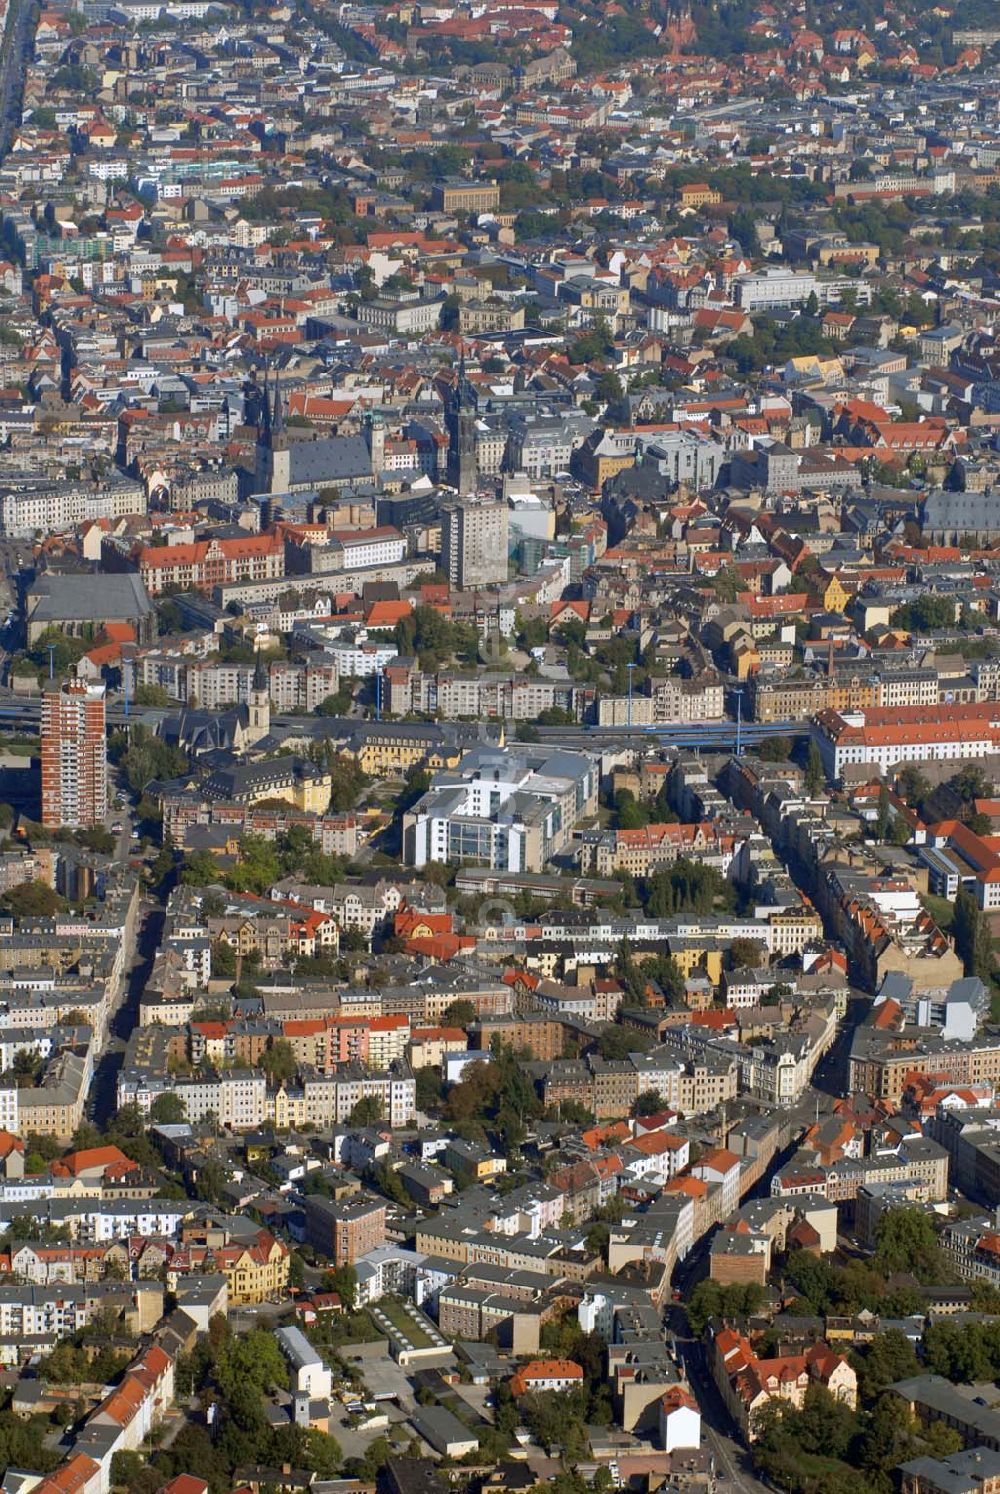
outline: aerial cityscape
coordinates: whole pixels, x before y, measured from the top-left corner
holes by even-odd
[[[1000,3],[984,0],[0,0],[0,1494],[1000,1494]]]

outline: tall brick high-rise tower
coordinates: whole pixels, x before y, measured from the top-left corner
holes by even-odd
[[[104,686],[69,681],[56,688],[47,689],[43,696],[41,722],[41,792],[42,824],[47,827],[90,827],[102,822],[107,812],[107,748]]]

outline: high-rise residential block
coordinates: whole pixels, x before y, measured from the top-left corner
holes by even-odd
[[[508,513],[505,503],[491,503],[459,502],[445,506],[442,512],[442,568],[447,574],[452,587],[465,590],[505,583],[508,576]]]
[[[90,827],[102,822],[107,812],[107,748],[104,686],[69,680],[60,687],[46,690],[43,696],[41,723],[41,794],[42,824],[47,827]]]

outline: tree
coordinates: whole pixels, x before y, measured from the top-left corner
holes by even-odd
[[[424,769],[414,765],[408,770],[404,788],[395,798],[395,812],[397,816],[403,816],[431,787],[431,775]]]
[[[412,1200],[402,1181],[389,1159],[385,1157],[365,1169],[365,1179],[373,1189],[389,1200],[396,1203],[405,1209],[411,1205]]]
[[[589,331],[578,336],[570,346],[568,353],[570,362],[576,364],[592,362],[604,358],[613,352],[614,346],[613,338],[606,317],[598,316],[594,320]]]
[[[345,1310],[352,1313],[355,1308],[357,1285],[357,1278],[354,1266],[345,1264],[326,1272],[323,1279],[323,1288],[338,1293]]]
[[[751,212],[745,209],[738,209],[729,220],[729,231],[738,242],[743,250],[744,254],[755,257],[759,255],[760,249],[754,216]]]
[[[176,1090],[170,1090],[158,1095],[151,1104],[149,1115],[151,1122],[165,1124],[178,1124],[183,1122],[187,1119],[185,1102]]]
[[[361,1097],[352,1109],[348,1117],[348,1124],[353,1127],[360,1128],[375,1125],[383,1120],[383,1109],[381,1101],[374,1095]]]
[[[226,878],[227,884],[237,891],[263,894],[280,876],[282,870],[276,845],[261,835],[246,834],[240,839],[238,864],[228,872]]]
[[[665,1103],[661,1094],[657,1089],[644,1091],[637,1096],[632,1108],[633,1115],[639,1117],[655,1115],[664,1109]]]
[[[76,830],[73,835],[76,843],[85,848],[108,856],[114,853],[116,845],[116,837],[102,825],[95,825]],[[63,832],[56,832],[56,839],[62,838]]]
[[[8,1247],[11,1241],[23,1241],[40,1242],[48,1244],[67,1243],[70,1238],[68,1227],[62,1226],[53,1226],[33,1215],[15,1215],[10,1220],[7,1226],[6,1240]],[[31,1149],[27,1147],[28,1155],[32,1154]]]
[[[848,1494],[855,1485],[856,1476],[846,1460],[858,1431],[858,1420],[854,1413],[822,1386],[814,1383],[807,1388],[801,1408],[774,1400],[765,1405],[754,1418],[753,1465],[766,1475],[771,1485],[799,1494]]]
[[[346,682],[336,692],[325,697],[315,708],[315,714],[322,717],[341,717],[348,714],[354,700],[353,694]]]
[[[659,869],[640,882],[640,894],[649,917],[666,918],[678,913],[711,914],[721,908],[731,908],[734,904],[733,887],[716,868],[706,863],[680,857],[672,865]]]
[[[764,954],[763,946],[756,940],[742,937],[738,937],[731,940],[728,952],[728,961],[731,969],[735,969],[747,967],[753,969],[759,966]]]
[[[805,785],[810,796],[817,796],[825,786],[826,777],[819,748],[815,740],[811,739],[808,748],[805,772]]]
[[[874,829],[874,837],[879,842],[885,842],[890,822],[890,803],[888,786],[883,782],[880,786],[877,814]]]
[[[896,609],[890,616],[890,626],[908,631],[931,632],[954,627],[956,614],[956,604],[953,598],[926,592],[913,602]]]
[[[612,370],[606,370],[597,381],[596,392],[599,399],[604,402],[610,404],[616,403],[623,398],[624,391],[619,375]]]
[[[997,1339],[993,1325],[974,1323],[960,1325],[949,1321],[940,1321],[928,1325],[925,1344],[925,1359],[927,1370],[957,1382],[973,1383],[992,1378],[1000,1369]]]
[[[901,847],[907,845],[911,839],[912,831],[909,823],[905,816],[898,813],[892,822],[889,837],[889,843],[894,846]]]
[[[25,1139],[25,1148],[26,1152],[38,1154],[46,1161],[51,1161],[57,1158],[62,1154],[63,1148],[55,1138],[49,1135],[30,1131]]]
[[[345,1476],[364,1479],[369,1482],[374,1482],[393,1454],[393,1449],[387,1438],[380,1435],[371,1442],[361,1458],[348,1458],[344,1464],[343,1471]]]
[[[154,707],[168,707],[171,703],[171,697],[164,687],[154,684],[141,684],[136,687],[134,699],[136,705]]]
[[[875,1262],[886,1273],[900,1272],[914,1275],[923,1282],[932,1283],[941,1279],[942,1262],[933,1225],[925,1212],[915,1208],[896,1208],[885,1211],[879,1218],[875,1232]]]
[[[991,935],[985,919],[976,902],[974,895],[965,887],[961,887],[955,899],[953,929],[956,951],[964,963],[966,975],[977,976],[988,983],[994,967]]]
[[[234,977],[236,972],[236,952],[233,946],[224,940],[218,940],[212,945],[211,954],[211,967],[213,976],[223,978]]]
[[[911,766],[906,766],[899,772],[897,780],[899,794],[909,806],[920,811],[931,793],[931,786],[927,778],[918,768]]]
[[[18,919],[49,918],[66,907],[65,901],[51,887],[40,881],[32,881],[10,888],[0,899],[0,907]]]
[[[423,1066],[415,1071],[415,1102],[417,1109],[424,1113],[438,1109],[442,1096],[442,1087],[439,1073],[431,1066]]]
[[[227,1174],[219,1163],[210,1158],[199,1165],[194,1181],[194,1190],[197,1198],[210,1203],[217,1204],[227,1181]]]
[[[145,1463],[139,1452],[122,1450],[113,1455],[111,1467],[111,1480],[113,1485],[126,1488],[139,1494],[155,1494],[155,1489],[159,1487],[159,1477],[154,1470]]]
[[[48,674],[51,660],[52,671],[56,679],[69,673],[92,644],[94,638],[73,637],[56,626],[49,626],[27,652],[26,659],[38,672]]]
[[[685,1310],[691,1330],[697,1336],[701,1336],[710,1318],[743,1318],[757,1311],[764,1299],[763,1289],[756,1283],[724,1285],[710,1279],[704,1279],[697,1283],[685,1305]]]
[[[627,1002],[633,1006],[644,1007],[647,1003],[647,981],[641,972],[633,955],[630,942],[627,937],[622,939],[615,964],[615,971],[624,988]]]
[[[298,1070],[298,1063],[293,1048],[287,1039],[275,1039],[261,1055],[260,1065],[267,1075],[271,1086],[276,1087],[293,1078]]]
[[[340,1469],[343,1459],[342,1451],[340,1445],[332,1435],[316,1429],[308,1429],[306,1433],[306,1453],[305,1460],[310,1471],[320,1479],[326,1479],[334,1477]]]
[[[17,1049],[14,1055],[10,1073],[17,1085],[25,1088],[33,1086],[36,1077],[39,1073],[44,1061],[36,1049],[28,1047]],[[27,1082],[22,1084],[22,1080]]]
[[[607,1249],[610,1238],[610,1226],[604,1221],[594,1221],[589,1227],[584,1239],[586,1249],[593,1254],[601,1256],[606,1262],[607,1259]]]
[[[795,1250],[790,1253],[786,1262],[785,1274],[811,1312],[820,1316],[831,1310],[836,1301],[836,1271],[828,1260],[814,1256],[807,1250]]]
[[[47,1445],[46,1437],[49,1427],[46,1417],[34,1417],[24,1422],[8,1408],[0,1412],[0,1457],[8,1467],[13,1466],[40,1473],[48,1473],[62,1461],[62,1451]]]
[[[644,828],[649,822],[649,814],[647,809],[637,801],[631,791],[623,789],[617,792],[615,796],[615,808],[617,819],[617,828],[624,830],[632,830]]]
[[[801,1443],[807,1450],[840,1459],[844,1458],[857,1429],[854,1413],[823,1385],[814,1383],[807,1388],[798,1425],[798,1435]]]
[[[127,739],[121,732],[113,733],[109,740],[109,759],[122,765],[130,790],[141,795],[153,780],[167,780],[184,774],[188,768],[188,759],[184,752],[171,747],[140,724],[133,726]]]
[[[554,1447],[561,1447],[567,1458],[584,1455],[587,1449],[585,1423],[588,1398],[584,1390],[575,1388],[570,1391],[557,1392],[549,1391],[525,1394],[521,1399],[519,1405],[523,1421],[534,1438],[550,1455]]]
[[[441,1018],[441,1025],[464,1028],[474,1022],[477,1016],[476,1007],[470,999],[460,998],[451,1002],[445,1009]]]
[[[446,1118],[467,1138],[486,1140],[487,1126],[498,1132],[509,1155],[516,1150],[524,1139],[527,1121],[539,1115],[542,1108],[531,1079],[524,1069],[525,1054],[495,1038],[491,1050],[491,1062],[477,1060],[467,1065],[463,1072],[462,1080],[449,1091],[445,1105]]]
[[[965,766],[952,779],[950,785],[966,805],[970,805],[977,799],[988,796],[990,789],[983,771],[977,764],[971,763]]]
[[[866,1486],[888,1491],[894,1486],[886,1479],[891,1470],[920,1451],[919,1428],[903,1403],[893,1394],[884,1394],[876,1403],[869,1416],[866,1430],[859,1449],[860,1467],[867,1476]]]
[[[577,1100],[562,1100],[557,1107],[558,1119],[571,1125],[583,1127],[593,1124],[595,1118],[593,1112]]]
[[[792,750],[792,743],[789,738],[781,736],[767,737],[761,744],[757,754],[763,761],[776,762],[787,762],[791,756]]]
[[[603,1058],[611,1060],[620,1060],[628,1057],[629,1053],[645,1051],[651,1044],[651,1039],[642,1032],[632,1030],[620,1025],[610,1025],[602,1031],[598,1040],[598,1051]]]
[[[200,887],[221,882],[225,877],[213,855],[205,850],[196,850],[186,855],[180,877],[181,884],[188,886]]]
[[[859,1387],[866,1402],[874,1401],[889,1385],[919,1373],[919,1365],[914,1347],[906,1336],[899,1329],[889,1329],[879,1334],[867,1345],[858,1365]]]
[[[942,1459],[961,1450],[964,1445],[963,1437],[955,1428],[942,1421],[933,1421],[920,1431],[931,1458]]]
[[[338,754],[330,765],[331,783],[330,811],[337,812],[353,809],[363,790],[368,784],[368,777],[354,760],[344,754]]]

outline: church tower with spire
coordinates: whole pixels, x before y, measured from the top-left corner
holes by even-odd
[[[269,734],[270,725],[270,699],[268,670],[259,651],[249,694],[246,739],[248,745],[253,745]]]
[[[456,489],[461,498],[475,495],[478,484],[478,471],[476,447],[476,414],[472,389],[467,377],[464,350],[460,362],[458,381],[450,402],[446,417],[449,436],[448,467],[448,483]]]
[[[276,378],[272,395],[269,366],[265,362],[263,403],[258,422],[255,452],[255,479],[257,491],[264,493],[283,492],[287,487],[290,475],[289,442],[285,431],[280,383]]]
[[[263,397],[258,411],[255,450],[255,488],[257,492],[270,492],[270,466],[271,422],[269,376],[268,364],[264,364]]]

